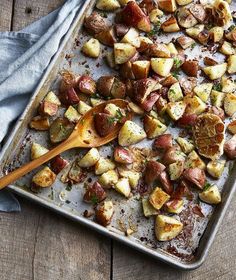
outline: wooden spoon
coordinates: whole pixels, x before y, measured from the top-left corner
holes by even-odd
[[[119,107],[123,109],[128,109],[128,102],[124,100],[120,99],[114,99],[109,101],[101,103],[90,110],[81,118],[75,127],[68,139],[61,143],[56,147],[40,157],[28,163],[8,174],[0,179],[0,189],[4,188],[9,184],[13,182],[17,179],[23,176],[56,156],[61,153],[72,148],[79,147],[83,148],[87,148],[98,147],[108,143],[116,138],[120,129],[122,125],[118,123],[110,134],[104,137],[100,137],[97,133],[94,127],[94,114],[103,112],[106,105],[112,103]],[[129,111],[126,116],[127,120],[132,118],[132,115]]]

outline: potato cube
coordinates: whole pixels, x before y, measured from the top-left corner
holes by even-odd
[[[168,98],[170,102],[174,102],[179,101],[183,99],[183,95],[179,82],[172,84],[168,91]]]
[[[233,120],[233,121],[229,123],[227,127],[228,131],[232,134],[236,134],[236,120]]]
[[[96,175],[100,175],[110,170],[116,169],[114,168],[116,167],[114,162],[113,162],[109,159],[100,157],[99,161],[97,163],[96,161],[95,168],[95,173]]]
[[[211,35],[213,39],[214,44],[215,43],[218,42],[220,42],[224,35],[224,29],[222,27],[216,26],[212,28],[209,31],[209,32]]]
[[[204,102],[206,103],[210,95],[213,85],[212,83],[203,83],[201,84],[196,86],[193,90],[196,95]]]
[[[81,116],[78,112],[73,106],[69,106],[64,115],[70,122],[77,123],[81,117]]]
[[[169,33],[177,32],[181,30],[180,29],[177,21],[175,17],[173,16],[172,16],[169,18],[161,24],[161,28],[164,32]]]
[[[129,105],[129,107],[133,113],[139,115],[143,115],[144,114],[144,110],[136,104],[132,102],[129,102],[128,107]]]
[[[174,59],[172,58],[151,58],[151,66],[154,72],[161,76],[165,77],[169,75],[170,73],[171,68],[172,68],[174,63]]]
[[[120,8],[120,4],[118,0],[98,0],[96,6],[96,8],[104,11],[113,11],[119,8]]]
[[[91,148],[83,157],[79,162],[78,164],[80,167],[87,168],[93,166],[98,162],[100,158],[99,151],[95,148]]]
[[[182,101],[178,101],[180,102],[170,102],[167,104],[167,108],[166,110],[168,114],[172,119],[176,121],[182,117],[184,113],[186,108],[186,104]]]
[[[227,63],[228,61],[228,68],[227,70],[229,74],[233,74],[236,73],[236,55],[232,55],[228,58]]]
[[[125,113],[122,111],[124,110],[114,104],[110,103],[106,105],[104,109],[104,113],[106,113],[112,116],[113,117],[117,117],[117,113],[119,112],[123,115],[125,116]]]
[[[169,50],[171,55],[178,55],[178,51],[175,46],[171,41],[170,43],[169,43],[166,45]]]
[[[207,167],[206,166],[205,164],[200,157],[196,152],[197,151],[192,151],[187,157],[186,161],[185,162],[185,167],[186,169],[191,168],[199,168],[203,170]]]
[[[92,38],[84,44],[82,48],[82,52],[86,55],[92,58],[98,58],[100,54],[100,44],[98,40],[93,38]]]
[[[182,161],[177,161],[175,162],[170,164],[168,167],[170,177],[171,181],[172,179],[173,181],[178,179],[182,175],[184,168],[184,162]]]
[[[159,214],[158,213],[158,212],[150,203],[148,198],[143,198],[142,201],[143,212],[145,217],[149,217],[155,215]]]
[[[126,197],[127,199],[130,196],[131,190],[129,183],[129,180],[126,178],[123,178],[119,179],[117,183],[116,183],[114,187],[116,191],[120,193]]]
[[[232,93],[226,93],[224,100],[224,107],[225,113],[229,116],[233,116],[235,114],[236,110],[236,95]]]
[[[129,30],[124,36],[121,41],[121,43],[128,43],[137,48],[141,47],[140,46],[139,33],[135,28],[131,27]]]
[[[32,160],[36,159],[45,154],[49,151],[48,149],[35,142],[33,142],[31,148],[31,158]]]
[[[141,61],[136,61],[132,63],[132,70],[134,75],[136,79],[140,79],[147,78],[149,73],[150,65],[150,61],[143,60]]]
[[[119,132],[118,139],[119,145],[122,146],[127,146],[135,144],[141,141],[146,138],[147,135],[146,134],[144,130],[140,126],[135,123],[131,121],[126,121]]]
[[[111,221],[114,211],[114,206],[112,201],[105,201],[100,205],[98,206],[95,212],[97,222],[102,225],[105,226],[109,225]]]
[[[176,0],[177,4],[181,6],[186,5],[192,2],[194,0]]]
[[[220,178],[224,170],[225,165],[226,161],[224,160],[213,160],[215,161],[210,161],[207,165],[207,170],[210,175],[215,178]]]
[[[90,98],[91,105],[94,107],[104,102],[105,102],[105,100],[94,98]]]
[[[115,63],[118,64],[122,64],[128,61],[134,56],[136,52],[136,48],[130,44],[128,43],[115,43],[114,46],[114,53]]]
[[[159,9],[158,8],[154,8],[150,13],[149,16],[151,23],[156,24],[160,22],[160,17],[163,16],[164,13]]]
[[[198,25],[196,25],[193,27],[188,28],[185,30],[187,34],[188,35],[193,38],[196,39],[197,39],[198,35],[204,30],[204,25],[202,24]]]
[[[102,186],[102,187],[106,188],[110,188],[115,185],[118,181],[118,175],[116,171],[114,170],[110,170],[104,173],[99,177],[98,181]]]
[[[54,182],[56,178],[56,174],[52,172],[50,168],[49,167],[45,167],[42,169],[34,175],[32,179],[32,183],[39,187],[45,188],[46,187],[50,187]]]
[[[137,186],[139,182],[139,180],[141,176],[141,174],[139,172],[127,170],[126,169],[118,168],[118,173],[119,171],[120,176],[127,178],[128,178],[129,182],[130,185],[132,189],[135,189]]]
[[[183,224],[175,218],[163,215],[158,215],[156,218],[155,228],[155,232],[157,240],[160,241],[166,241],[170,240],[174,238],[181,232],[183,228]]]
[[[176,140],[177,142],[180,146],[182,150],[185,154],[188,154],[194,150],[194,145],[188,140],[184,138],[180,137],[179,136]]]
[[[52,91],[48,92],[48,93],[44,99],[44,101],[45,101],[55,104],[59,106],[61,105],[61,103],[59,99],[53,91]]]
[[[50,127],[49,119],[48,117],[36,116],[37,117],[33,117],[29,124],[30,128],[37,130],[44,131],[49,129]]]
[[[168,201],[165,205],[166,209],[169,213],[178,214],[183,210],[183,206],[184,202],[183,199],[172,199]]]
[[[221,202],[221,195],[217,186],[216,185],[212,185],[206,190],[200,193],[199,194],[199,198],[203,201],[209,204],[217,204]]]
[[[206,105],[200,98],[196,96],[190,97],[186,96],[184,99],[184,101],[186,105],[186,113],[189,114],[196,114],[198,115],[204,112],[205,111],[207,106]]]
[[[149,201],[154,208],[158,210],[162,208],[162,207],[170,198],[170,196],[160,188],[158,187],[156,187],[150,195],[149,200]]]
[[[225,98],[225,94],[224,92],[220,92],[215,90],[212,90],[210,96],[212,105],[220,108],[221,107],[223,106],[224,98]]]
[[[157,119],[153,117],[146,115],[145,114],[144,121],[144,129],[146,133],[148,138],[151,139],[152,139],[164,133],[167,129],[166,125],[161,122]]]
[[[83,101],[80,101],[78,105],[77,106],[77,111],[82,115],[83,115],[91,109],[91,106],[90,106]]]
[[[162,10],[166,12],[170,12],[171,13],[175,12],[177,8],[176,1],[177,0],[158,0],[158,7]]]
[[[212,80],[218,79],[222,77],[225,73],[227,69],[227,63],[223,63],[221,64],[220,64],[212,66],[208,66],[204,68],[203,69],[204,73]]]
[[[219,50],[222,54],[227,55],[231,55],[235,54],[235,50],[232,44],[226,41],[224,41],[224,42],[220,49]]]
[[[222,90],[222,92],[227,93],[232,93],[236,91],[236,84],[232,79],[225,76],[223,76],[221,80]]]

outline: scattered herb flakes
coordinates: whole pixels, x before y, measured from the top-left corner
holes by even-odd
[[[235,25],[231,25],[228,29],[230,31],[234,30],[236,26]]]
[[[213,90],[220,91],[222,91],[222,85],[219,83],[213,85]]]
[[[196,43],[195,41],[191,46],[191,50],[195,48],[197,44]]]
[[[161,30],[161,23],[159,20],[157,23],[153,25],[153,29],[148,33],[148,36],[151,37],[157,34],[160,34]]]
[[[174,78],[178,79],[179,74],[180,76],[179,69],[177,69],[171,73],[173,77],[176,77]]]
[[[177,69],[178,68],[181,66],[182,62],[178,57],[175,57],[174,60],[174,65]]]
[[[91,197],[91,201],[93,205],[94,203],[94,205],[98,203],[99,202],[98,198],[95,194]]]
[[[204,186],[203,191],[205,191],[209,189],[212,185],[211,184],[207,182]]]
[[[72,189],[72,185],[71,184],[67,184],[66,189],[67,191],[71,191]]]

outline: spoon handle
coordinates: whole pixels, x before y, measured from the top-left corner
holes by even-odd
[[[59,154],[71,148],[71,143],[66,141],[60,144],[56,147],[40,157],[32,161],[13,171],[9,173],[5,176],[1,178],[0,179],[0,189],[2,189],[19,178],[23,176],[41,165],[46,162],[53,158]]]

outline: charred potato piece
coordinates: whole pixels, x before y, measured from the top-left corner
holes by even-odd
[[[156,187],[151,194],[149,198],[149,201],[150,203],[155,209],[160,210],[165,203],[170,199],[170,196],[161,189],[162,188]]]
[[[176,237],[181,232],[183,228],[183,224],[179,221],[172,217],[167,216],[163,215],[158,215],[156,218],[155,228],[155,232],[157,240],[160,241],[168,241]]]
[[[171,16],[171,17],[161,24],[161,28],[164,32],[169,33],[177,32],[181,30],[180,29],[177,21],[175,17],[173,16]]]
[[[199,68],[199,62],[196,60],[186,60],[182,65],[181,67],[183,71],[184,71],[186,75],[193,77],[197,77],[198,72]]]
[[[82,48],[82,52],[87,56],[93,58],[98,58],[100,54],[100,44],[98,40],[93,38],[92,38],[84,44]]]
[[[177,8],[176,1],[174,0],[158,0],[158,7],[162,10],[166,12],[170,12],[171,13],[175,12]]]
[[[32,160],[36,159],[45,154],[49,151],[48,149],[39,144],[35,142],[33,142],[31,148],[31,158]]]
[[[100,205],[99,205],[95,212],[97,222],[102,225],[105,226],[109,225],[111,221],[114,211],[114,207],[112,201],[105,201]]]
[[[151,139],[152,139],[164,133],[167,129],[166,125],[162,123],[162,122],[155,118],[148,115],[145,115],[144,118],[144,129],[146,133],[148,138]]]
[[[102,201],[106,198],[106,193],[104,189],[102,187],[98,182],[94,182],[92,185],[88,186],[84,195],[83,200],[88,203],[96,204]]]
[[[57,143],[61,142],[69,137],[72,132],[74,128],[74,124],[73,124],[66,119],[64,118],[59,118],[61,117],[57,118],[52,122],[52,123],[49,130],[50,137],[50,141],[53,143]]]
[[[36,116],[37,117],[33,117],[29,124],[30,128],[37,130],[44,131],[49,129],[50,127],[49,119],[48,117]]]
[[[56,173],[55,175],[49,167],[45,167],[39,171],[34,175],[32,179],[32,183],[36,185],[38,187],[47,188],[45,187],[50,187],[54,182],[56,178]]]
[[[221,202],[221,195],[217,186],[215,185],[211,185],[209,188],[200,193],[199,194],[199,198],[203,201],[209,204],[217,204]]]

